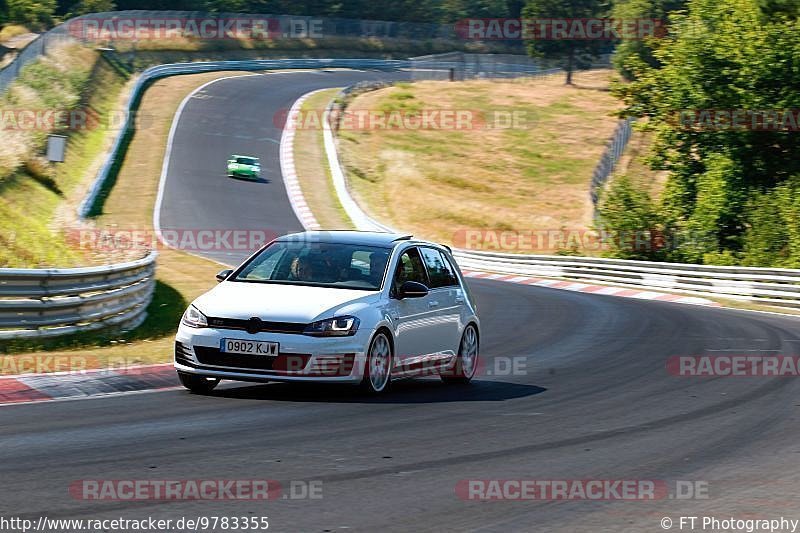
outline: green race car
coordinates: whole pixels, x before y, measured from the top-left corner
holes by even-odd
[[[236,176],[256,179],[260,178],[260,163],[257,157],[237,155],[231,155],[227,162],[227,176],[232,177]]]

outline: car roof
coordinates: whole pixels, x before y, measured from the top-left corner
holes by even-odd
[[[339,231],[311,231],[288,234],[280,237],[277,241],[307,240],[310,242],[321,242],[343,244],[351,244],[390,248],[394,247],[397,243],[407,241],[411,239],[412,235],[386,232],[375,232],[361,231],[341,230]]]
[[[259,158],[255,156],[246,155],[234,154],[229,157],[233,158],[237,158],[241,157],[253,159],[258,160]]]

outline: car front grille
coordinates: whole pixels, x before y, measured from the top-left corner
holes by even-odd
[[[278,372],[300,372],[305,368],[312,354],[280,354],[276,357],[223,353],[219,348],[196,346],[194,348],[196,357],[201,365],[209,365],[246,370],[250,369],[257,370],[266,370]]]
[[[191,347],[176,341],[175,344],[175,361],[180,364],[189,365],[193,364]]]
[[[249,320],[243,319],[236,319],[213,317],[208,317],[207,320],[210,327],[221,329],[232,329],[253,332],[263,332],[293,334],[302,334],[308,325],[303,323],[280,322],[262,321],[255,327],[253,323]]]

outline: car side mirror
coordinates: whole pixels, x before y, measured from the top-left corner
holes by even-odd
[[[429,292],[428,286],[421,283],[412,281],[405,281],[401,286],[398,292],[399,299],[410,298],[418,298],[426,296]]]
[[[234,271],[231,269],[225,269],[216,274],[216,281],[221,282],[227,279],[227,278]]]

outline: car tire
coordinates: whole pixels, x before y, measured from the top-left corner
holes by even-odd
[[[393,355],[392,344],[386,331],[378,331],[371,341],[368,349],[362,381],[360,387],[365,391],[371,394],[379,394],[384,393],[390,388],[391,382],[391,371],[393,363]]]
[[[463,333],[459,347],[459,352],[454,367],[441,375],[441,379],[446,383],[461,384],[469,383],[474,376],[478,364],[479,340],[477,329],[473,324],[468,324]]]
[[[207,394],[213,390],[219,383],[221,379],[215,378],[209,378],[204,376],[186,373],[182,372],[178,372],[179,380],[183,386],[193,393],[198,394]]]

